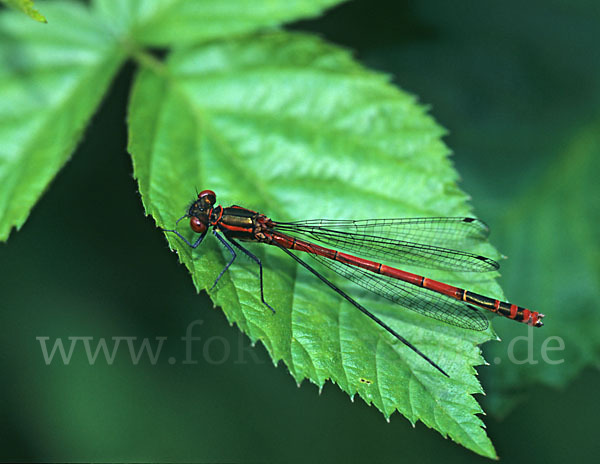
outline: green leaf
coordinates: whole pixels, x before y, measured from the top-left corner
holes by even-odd
[[[82,6],[69,3],[47,3],[44,9],[51,23],[41,28],[31,26],[25,16],[12,12],[3,12],[0,16],[0,239],[5,241],[14,225],[20,229],[33,206],[49,183],[70,156],[86,125],[100,101],[123,58],[115,40],[106,31],[105,27]]]
[[[509,324],[501,324],[499,332],[506,343],[489,347],[489,352],[497,366],[490,389],[493,393],[490,405],[496,412],[505,413],[516,403],[530,398],[535,384],[563,387],[586,366],[600,364],[600,313],[597,309],[597,303],[600,299],[600,247],[597,239],[600,234],[600,196],[590,196],[590,192],[597,192],[597,174],[600,170],[600,149],[599,124],[594,124],[575,133],[567,147],[546,169],[544,175],[511,201],[511,206],[501,218],[501,229],[507,231],[500,241],[501,247],[513,250],[506,266],[506,282],[522,300],[528,298],[533,309],[546,313],[545,328],[526,333]]]
[[[130,135],[129,147],[145,208],[161,227],[172,228],[198,189],[214,189],[223,205],[240,204],[280,220],[326,217],[344,218],[471,215],[466,196],[456,186],[457,175],[447,158],[448,150],[440,140],[444,132],[409,95],[390,85],[386,76],[364,70],[347,52],[305,35],[274,33],[215,43],[173,53],[163,67],[155,65],[137,75],[129,111]],[[491,330],[481,333],[455,328],[384,303],[373,296],[358,292],[362,301],[449,372],[449,380],[302,269],[276,248],[251,244],[247,246],[263,260],[265,271],[265,298],[277,311],[274,316],[260,301],[257,269],[253,263],[240,257],[210,294],[215,304],[221,306],[230,322],[238,325],[253,341],[261,340],[276,363],[282,359],[297,383],[306,378],[320,387],[329,379],[353,397],[357,394],[388,417],[397,410],[413,423],[419,420],[479,454],[494,458],[495,453],[477,414],[483,412],[472,395],[483,392],[472,367],[484,363],[477,345],[493,338]],[[171,234],[166,237],[190,272],[198,290],[209,289],[230,256],[210,234],[198,249],[192,250]],[[494,296],[503,297],[493,275],[469,275],[434,271],[429,275]],[[495,257],[496,251],[487,243],[476,248],[478,252]],[[194,236],[182,223],[180,230],[190,239]],[[356,293],[358,289],[333,279]]]
[[[31,18],[35,20],[40,22],[47,23],[47,19],[34,8],[34,4],[32,0],[2,0],[2,2],[9,6],[15,9],[19,10],[23,12]]]
[[[133,2],[125,2],[121,0],[96,0],[95,4],[99,11],[111,21],[115,27],[127,32],[132,39],[139,43],[159,46],[192,43],[230,37],[280,25],[281,23],[316,16],[328,8],[345,0],[208,0],[198,1],[176,0],[141,0]]]

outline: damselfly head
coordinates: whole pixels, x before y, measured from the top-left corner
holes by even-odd
[[[187,216],[190,217],[190,227],[197,233],[203,233],[207,230],[211,214],[213,210],[213,207],[216,201],[216,194],[210,190],[204,190],[198,194],[198,198],[192,203],[188,209]]]

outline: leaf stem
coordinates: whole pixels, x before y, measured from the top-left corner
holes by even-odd
[[[150,70],[161,76],[166,77],[168,73],[165,63],[144,49],[133,43],[128,43],[124,45],[127,51],[128,49],[128,54],[139,66]]]

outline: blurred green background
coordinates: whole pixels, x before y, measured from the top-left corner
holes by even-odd
[[[203,294],[196,295],[189,276],[149,217],[144,217],[127,153],[126,106],[134,66],[128,65],[120,74],[74,156],[52,184],[22,229],[0,246],[1,341],[0,352],[2,407],[1,461],[253,461],[434,462],[484,461],[419,423],[415,428],[396,414],[388,425],[379,412],[328,384],[321,393],[306,382],[299,389],[284,367],[274,368],[262,345],[251,349],[248,341]],[[547,313],[551,333],[565,332],[564,364],[553,366],[521,366],[517,369],[492,362],[512,337],[526,332],[493,321],[505,343],[484,348],[492,366],[478,369],[488,396],[484,402],[488,432],[504,462],[557,462],[599,459],[600,448],[596,439],[600,414],[597,327],[581,334],[575,329],[550,324],[579,318],[581,327],[598,320],[598,234],[600,195],[597,187],[600,122],[600,5],[591,1],[475,2],[357,0],[331,10],[323,18],[294,24],[291,28],[316,32],[332,42],[353,49],[364,65],[392,74],[397,85],[419,97],[440,124],[449,129],[448,142],[465,191],[471,194],[476,214],[492,226],[492,243],[512,259],[502,262],[504,291],[511,300]],[[167,337],[156,366],[145,356],[134,366],[124,342],[111,366],[102,357],[91,367],[80,346],[68,367],[57,361],[47,367],[36,336],[58,337],[87,336],[98,337],[136,336],[136,350],[143,338]],[[186,328],[200,319],[194,330],[193,357],[199,364],[183,364]]]

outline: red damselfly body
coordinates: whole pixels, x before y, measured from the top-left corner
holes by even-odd
[[[265,301],[263,287],[263,269],[261,260],[237,241],[260,242],[278,247],[368,317],[446,376],[449,376],[442,368],[378,317],[289,250],[306,252],[326,267],[364,288],[388,300],[426,316],[463,328],[480,331],[488,328],[488,319],[478,308],[536,327],[541,327],[544,315],[513,304],[501,301],[367,259],[397,262],[424,267],[456,271],[484,272],[499,269],[499,264],[493,260],[476,254],[443,247],[486,238],[489,232],[486,225],[478,219],[466,217],[411,218],[362,220],[333,220],[321,219],[290,222],[277,222],[262,214],[239,206],[224,207],[216,205],[216,193],[204,189],[190,206],[186,214],[178,219],[190,218],[190,227],[200,236],[192,243],[176,230],[163,230],[175,234],[192,248],[197,248],[211,227],[219,242],[231,253],[231,258],[215,280],[214,287],[236,258],[236,249],[244,253],[258,265],[261,302],[272,311],[276,311]]]

